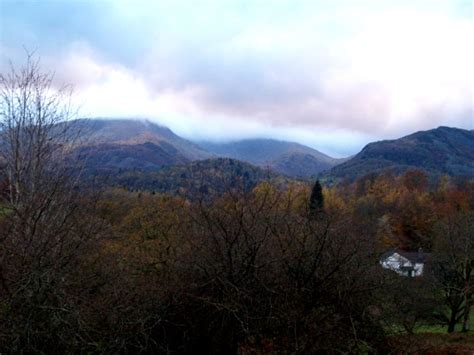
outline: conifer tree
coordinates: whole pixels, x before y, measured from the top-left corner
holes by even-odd
[[[309,209],[310,215],[314,216],[314,214],[323,210],[324,206],[324,197],[322,193],[322,187],[318,179],[314,184],[310,198],[309,205]]]

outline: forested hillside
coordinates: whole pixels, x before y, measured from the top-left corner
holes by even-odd
[[[162,167],[182,164],[188,162],[212,158],[223,157],[246,162],[288,177],[307,178],[327,170],[336,165],[342,163],[346,159],[334,159],[314,149],[295,143],[266,139],[245,140],[222,144],[203,142],[196,144],[180,137],[167,128],[147,120],[119,119],[94,119],[86,120],[82,119],[71,122],[72,129],[78,136],[78,148],[74,157],[88,158],[85,161],[87,169],[108,169],[112,168],[129,169],[152,169],[157,170]]]
[[[269,168],[281,174],[292,177],[310,177],[327,170],[332,167],[342,162],[343,160],[332,158],[316,150],[300,144],[296,143],[267,139],[249,139],[227,143],[215,143],[205,142],[199,143],[203,148],[217,155],[245,161],[260,166]]]
[[[70,123],[70,131],[75,133],[79,136],[76,143],[82,146],[99,146],[103,145],[126,146],[139,146],[147,143],[151,143],[159,146],[164,145],[168,147],[173,147],[177,153],[189,160],[196,160],[209,158],[213,155],[205,151],[195,144],[178,136],[169,129],[147,120],[131,119],[109,119],[83,119],[75,120]]]
[[[444,174],[455,176],[461,176],[474,177],[474,132],[457,128],[439,127],[439,128],[427,131],[421,131],[399,139],[370,143],[358,154],[346,162],[334,168],[327,174],[331,177],[353,179],[371,173],[379,173],[385,171],[391,171],[395,173],[399,173],[416,168],[422,169],[431,175],[439,177]]]
[[[203,198],[210,198],[221,195],[228,191],[235,190],[248,192],[263,181],[272,180],[285,181],[272,172],[237,160],[222,158],[192,162],[187,164],[171,166],[157,171],[130,170],[123,170],[107,172],[102,172],[102,177],[107,185],[121,187],[131,190],[176,194],[188,199]]]

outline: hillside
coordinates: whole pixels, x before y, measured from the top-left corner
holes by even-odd
[[[474,132],[457,128],[441,127],[427,131],[422,131],[394,140],[389,140],[371,143],[364,147],[362,151],[346,162],[333,168],[327,175],[334,178],[345,178],[351,180],[364,175],[389,170],[398,173],[411,169],[423,169],[433,176],[445,175],[474,177]]]
[[[316,150],[297,143],[281,141],[270,139],[251,139],[227,143],[219,143],[201,142],[200,146],[218,156],[227,157],[244,161],[263,167],[267,167],[281,174],[293,177],[308,177],[329,169],[339,163],[340,160],[332,158]]]
[[[81,161],[87,170],[97,172],[112,169],[135,169],[154,170],[168,166],[186,163],[190,161],[175,148],[170,144],[166,142],[157,142],[157,144],[146,142],[142,144],[117,144],[103,143],[92,145],[81,146],[75,150],[72,159]]]
[[[254,139],[220,144],[205,142],[197,144],[180,137],[167,128],[145,120],[119,119],[91,119],[72,121],[73,131],[79,135],[80,146],[76,151],[75,157],[81,157],[89,170],[96,170],[116,168],[123,169],[146,169],[151,170],[201,160],[220,157],[229,158],[246,162],[278,173],[290,177],[310,177],[327,170],[344,160],[332,158],[316,150],[297,143],[266,139]]]
[[[90,119],[86,120],[77,120],[72,122],[73,127],[76,131],[80,131],[81,144],[84,146],[101,146],[104,148],[109,145],[118,146],[139,146],[145,143],[151,143],[162,148],[170,153],[170,146],[174,149],[176,153],[188,160],[197,160],[210,158],[213,155],[205,151],[195,144],[174,134],[170,129],[146,120],[120,119]]]
[[[218,194],[222,194],[231,189],[237,189],[241,191],[249,191],[259,183],[265,180],[274,179],[279,177],[275,174],[247,163],[227,158],[218,158],[192,162],[187,164],[172,166],[155,171],[126,170],[118,171],[110,171],[107,183],[111,185],[125,187],[129,189],[144,190],[171,193],[185,196],[188,198],[197,197],[202,195],[211,196]]]

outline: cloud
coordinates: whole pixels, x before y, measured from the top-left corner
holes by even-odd
[[[357,2],[340,0],[324,4],[314,1],[281,1],[271,2],[205,1],[116,2],[84,3],[48,3],[48,7],[25,1],[21,7],[3,5],[8,24],[1,29],[0,45],[11,53],[18,43],[32,44],[41,49],[46,66],[56,69],[56,80],[74,84],[85,115],[96,116],[125,116],[154,117],[181,133],[197,138],[218,136],[226,138],[273,134],[282,138],[288,131],[297,140],[332,143],[329,149],[337,153],[347,153],[346,137],[351,134],[359,144],[365,139],[396,137],[417,129],[425,129],[444,124],[473,129],[473,48],[470,42],[473,33],[472,6],[469,1],[384,1],[364,0]]]
[[[166,40],[147,59],[143,69],[144,79],[151,91],[158,92],[166,88],[181,89],[195,88],[196,96],[192,98],[197,106],[205,113],[256,120],[269,125],[298,125],[317,128],[325,127],[350,129],[371,134],[392,134],[396,131],[423,128],[445,121],[448,116],[457,126],[469,124],[462,115],[453,120],[452,114],[472,108],[472,47],[469,43],[473,30],[472,19],[457,16],[443,7],[428,8],[408,6],[367,9],[345,6],[315,15],[310,11],[285,23],[247,22],[238,33],[229,32],[225,40],[215,41],[191,38],[173,38],[169,48]],[[427,115],[426,112],[440,112],[436,115]],[[340,23],[342,28],[334,30]]]

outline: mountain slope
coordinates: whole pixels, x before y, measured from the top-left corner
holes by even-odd
[[[197,160],[210,158],[213,155],[205,151],[195,144],[174,134],[170,129],[146,120],[118,119],[91,119],[87,120],[77,120],[72,122],[73,128],[81,131],[82,146],[116,145],[123,146],[127,145],[132,146],[147,143],[151,143],[157,146],[161,146],[166,150],[171,146],[182,156],[188,160]]]
[[[247,163],[236,160],[225,158],[217,158],[191,162],[186,164],[167,167],[156,171],[138,171],[134,170],[122,171],[120,173],[112,175],[108,178],[108,184],[140,190],[145,190],[170,193],[182,195],[188,198],[197,198],[203,195],[209,196],[220,195],[230,190],[235,189],[242,191],[249,191],[259,183],[265,180],[278,178],[276,174],[270,173],[260,168]]]
[[[202,143],[198,145],[180,137],[167,128],[145,120],[119,119],[90,119],[72,121],[73,128],[80,133],[81,143],[76,156],[88,156],[86,163],[90,169],[113,168],[129,169],[130,168],[153,169],[200,160],[219,157],[230,158],[243,161],[292,177],[307,177],[315,175],[332,167],[341,162],[313,149],[300,144],[269,139],[253,139],[221,144],[213,143]]]
[[[156,144],[150,142],[146,142],[142,144],[117,144],[103,143],[92,145],[81,146],[75,150],[72,157],[73,161],[81,161],[87,170],[98,172],[113,169],[128,169],[132,168],[136,169],[153,170],[168,166],[186,163],[190,161],[180,153],[171,145],[165,142],[159,142]]]
[[[431,175],[438,175],[445,174],[457,176],[474,176],[474,132],[456,128],[440,127],[432,130],[418,132],[399,139],[376,142],[368,144],[361,152],[346,162],[333,168],[327,175],[334,177],[353,179],[371,173],[389,170],[397,173],[416,168],[423,169]]]
[[[339,160],[330,157],[316,150],[297,143],[281,141],[270,139],[251,139],[234,142],[226,143],[219,143],[201,142],[199,145],[208,151],[220,156],[245,161],[263,167],[267,167],[279,173],[289,176],[297,177],[295,176],[307,177],[321,172],[327,170],[340,162]]]

